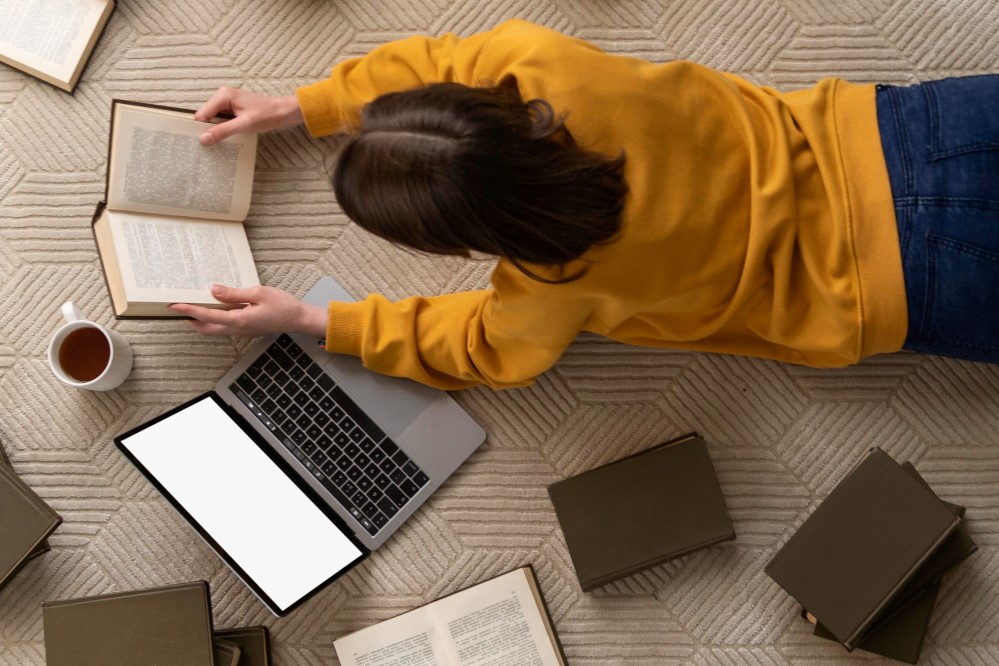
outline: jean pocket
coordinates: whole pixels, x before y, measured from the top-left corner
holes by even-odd
[[[996,312],[999,301],[999,253],[947,237],[931,234],[927,238],[926,306],[920,335],[925,341],[971,352],[993,353],[999,351],[999,317]]]
[[[929,160],[934,161],[968,153],[999,150],[999,75],[981,75],[944,79],[927,83],[922,87],[925,92],[929,111],[930,131]]]

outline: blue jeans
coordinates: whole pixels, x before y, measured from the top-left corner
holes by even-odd
[[[908,87],[879,86],[876,97],[878,120],[893,197],[901,247],[909,323],[904,349],[999,364],[999,74],[946,79]]]

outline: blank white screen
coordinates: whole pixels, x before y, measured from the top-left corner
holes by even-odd
[[[264,592],[282,611],[358,558],[362,553],[337,527],[212,399],[206,398],[122,440],[122,444]]]

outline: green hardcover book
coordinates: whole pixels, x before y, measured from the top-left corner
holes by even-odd
[[[7,465],[0,466],[0,513],[0,589],[31,559],[49,550],[47,538],[62,523],[62,518],[53,510]]]
[[[240,657],[239,666],[271,666],[270,651],[270,641],[268,629],[263,626],[253,626],[251,627],[216,630],[214,634],[216,638],[238,646],[240,650]]]
[[[734,538],[735,534],[706,444],[698,434],[690,434],[548,486],[548,491],[582,590],[587,591],[705,547]]]
[[[214,666],[211,607],[208,584],[204,580],[183,584],[82,598],[45,602],[42,606],[46,660],[47,666],[107,666],[111,665]]]
[[[921,482],[908,473],[886,453],[875,447],[858,463],[814,511],[766,565],[765,572],[819,620],[840,643],[852,650],[910,580],[960,525],[960,519]]]

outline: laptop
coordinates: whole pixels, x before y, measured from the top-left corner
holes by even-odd
[[[203,394],[113,439],[115,444],[275,615],[285,615],[366,558],[396,531],[485,439],[485,431],[445,392],[408,380],[382,376],[364,369],[357,358],[326,353],[315,339],[294,333],[260,338],[210,392]],[[353,300],[332,278],[322,278],[302,300],[323,307],[329,302]]]

